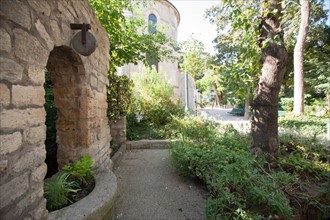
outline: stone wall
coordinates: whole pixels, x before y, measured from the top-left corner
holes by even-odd
[[[162,0],[160,1],[155,1],[154,4],[148,5],[141,5],[141,7],[144,12],[144,17],[145,21],[148,21],[148,16],[153,13],[157,18],[157,24],[161,27],[166,27],[163,31],[173,40],[177,42],[178,28],[180,21],[180,15],[178,10],[167,0]],[[178,61],[166,61],[158,63],[158,68],[159,72],[163,72],[166,76],[166,80],[174,87],[174,98],[181,100],[182,105],[184,105],[185,98],[184,93],[182,93],[185,84],[182,80],[182,75],[179,70],[178,66]],[[126,74],[131,78],[132,74],[136,72],[141,73],[145,65],[141,62],[137,65],[129,64],[117,69],[117,74],[120,75]],[[174,51],[173,51],[174,55],[179,55]]]
[[[127,139],[126,136],[126,117],[122,117],[117,120],[111,123],[110,127],[111,131],[110,130],[112,139],[119,147],[125,144]]]
[[[45,206],[46,202],[43,196],[43,182],[47,168],[44,162],[46,154],[44,142],[46,137],[44,98],[45,67],[49,68],[54,86],[55,103],[58,113],[57,127],[58,159],[60,167],[64,164],[78,159],[85,154],[91,155],[97,167],[110,169],[112,163],[110,159],[110,131],[106,114],[106,92],[109,53],[109,43],[106,32],[101,26],[87,0],[0,0],[0,130],[0,219],[46,219],[48,214]],[[91,23],[91,32],[98,41],[98,47],[94,53],[87,57],[79,56],[70,46],[70,42],[77,30],[70,30],[70,23]]]

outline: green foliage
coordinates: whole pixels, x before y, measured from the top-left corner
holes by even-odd
[[[46,113],[46,138],[45,142],[46,150],[46,161],[48,170],[47,171],[47,177],[52,175],[57,172],[57,160],[56,156],[57,152],[56,133],[56,126],[55,122],[57,119],[57,110],[55,106],[54,101],[53,84],[51,80],[51,75],[49,71],[45,67],[45,81],[44,85],[45,95],[45,102],[44,106]]]
[[[273,214],[288,218],[292,217],[293,213],[288,200],[285,196],[280,185],[283,178],[270,178],[260,169],[257,161],[249,152],[249,148],[250,138],[239,133],[230,126],[223,129],[218,135],[214,124],[213,126],[213,132],[207,132],[203,140],[199,142],[195,140],[195,133],[188,130],[183,130],[183,138],[171,145],[171,156],[175,163],[177,169],[186,175],[195,175],[205,181],[212,195],[207,204],[207,214],[209,219],[239,219],[239,216],[245,216],[245,219],[254,219],[264,217]],[[204,130],[208,131],[211,129],[210,122],[205,121],[202,124],[200,120],[186,118],[186,120],[192,120],[198,127],[194,129]],[[191,122],[187,122],[183,120],[184,124],[191,124]],[[240,175],[232,175],[236,173]],[[266,216],[262,215],[266,212]]]
[[[280,106],[286,111],[291,111],[289,112],[293,111],[294,99],[290,97],[291,98],[284,98],[284,97],[280,99]]]
[[[79,185],[78,183],[74,181],[70,181],[69,178],[70,174],[66,173],[60,173],[56,175],[55,175],[51,178],[45,180],[44,187],[44,195],[47,201],[47,207],[48,211],[51,211],[56,210],[63,207],[68,204],[69,200],[68,198],[70,193],[76,193],[79,189]]]
[[[210,21],[216,25],[218,30],[218,35],[215,40],[217,52],[217,59],[214,65],[213,71],[217,76],[218,80],[216,80],[220,86],[221,90],[225,94],[224,101],[232,104],[236,104],[245,100],[247,93],[252,94],[250,91],[254,90],[259,75],[261,71],[261,52],[258,43],[260,39],[258,14],[259,7],[258,2],[253,0],[247,1],[236,1],[226,0],[208,10],[206,14]]]
[[[180,68],[185,71],[189,74],[196,80],[198,80],[202,78],[207,67],[206,65],[207,63],[207,55],[205,51],[204,44],[200,41],[196,39],[195,39],[193,35],[191,35],[184,43],[183,41],[182,48],[183,52],[182,63],[180,64]]]
[[[231,126],[219,126],[211,122],[196,118],[187,117],[183,119],[175,119],[169,126],[177,128],[177,133],[174,133],[178,141],[171,143],[171,157],[177,170],[183,175],[193,175],[203,180],[206,184],[211,194],[206,205],[206,212],[208,219],[271,219],[275,218],[292,219],[296,216],[305,215],[309,207],[315,208],[318,214],[317,218],[321,218],[321,215],[326,216],[329,211],[329,197],[325,196],[327,191],[326,187],[329,183],[330,173],[329,159],[330,152],[323,144],[310,140],[299,143],[300,138],[294,139],[281,137],[281,145],[279,157],[269,164],[265,158],[257,158],[250,153],[251,138],[247,135],[240,133]],[[316,194],[303,193],[308,186],[316,188],[313,183],[317,183],[316,189],[320,192]],[[293,126],[292,122],[286,122],[283,117],[283,124],[288,128]],[[319,182],[323,186],[318,186]]]
[[[172,121],[172,117],[175,116],[181,117],[185,114],[183,108],[179,103],[179,101],[173,98],[173,86],[168,83],[163,73],[159,73],[154,69],[144,68],[142,73],[137,73],[133,74],[135,99],[130,112],[127,117],[127,137],[129,140],[150,139],[158,139],[167,137],[171,131],[165,126]]]
[[[129,79],[126,75],[120,76],[118,76],[110,72],[108,76],[109,80],[109,85],[107,89],[107,100],[108,106],[107,113],[109,121],[113,121],[117,120],[121,117],[127,115],[129,109],[132,102],[133,94],[133,81]]]
[[[90,183],[93,179],[94,176],[92,172],[91,171],[91,167],[93,163],[93,161],[90,156],[86,155],[79,160],[73,164],[71,165],[65,165],[63,168],[63,170],[69,173],[71,178],[78,182],[80,186],[81,185],[84,184],[86,185]]]
[[[140,4],[150,4],[150,1],[112,0],[89,0],[89,1],[102,25],[109,34],[110,42],[110,62],[111,72],[115,72],[117,67],[123,66],[125,64],[132,63],[136,64],[139,60],[147,64],[152,60],[159,61],[166,58],[173,58],[172,53],[175,43],[158,28],[157,31],[151,34],[148,33],[148,25],[139,11],[140,11]],[[128,16],[129,13],[133,16]]]
[[[136,73],[133,75],[134,87],[134,93],[136,94],[136,98],[133,109],[135,113],[142,117],[141,122],[143,123],[147,123],[151,126],[157,127],[158,126],[163,126],[172,120],[172,115],[183,115],[183,108],[179,104],[178,100],[173,100],[173,86],[168,83],[166,79],[164,74],[158,72],[154,69],[145,68],[142,73]]]

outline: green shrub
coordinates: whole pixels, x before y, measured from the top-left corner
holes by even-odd
[[[251,141],[249,137],[238,132],[231,126],[226,126],[222,128],[218,128],[209,122],[198,119],[189,119],[179,120],[175,122],[182,125],[176,125],[181,130],[182,134],[178,141],[171,143],[171,157],[177,170],[184,175],[195,175],[204,181],[212,194],[206,205],[206,212],[209,219],[261,219],[272,215],[276,215],[290,219],[293,215],[293,211],[289,204],[289,200],[282,190],[286,185],[282,184],[283,180],[295,182],[295,178],[289,178],[288,175],[273,177],[274,174],[265,172],[255,157],[251,155],[249,148]],[[273,176],[270,179],[268,175]]]
[[[44,187],[44,195],[47,201],[47,207],[48,211],[51,211],[56,210],[63,207],[68,204],[69,200],[68,197],[70,193],[76,193],[79,189],[79,185],[78,183],[74,181],[70,181],[69,178],[70,174],[66,173],[61,173],[56,175],[55,175],[51,178],[45,180]]]
[[[282,97],[280,100],[280,103],[279,103],[282,108],[286,111],[291,111],[293,110],[294,102],[294,98],[286,98]]]
[[[196,176],[205,182],[210,192],[210,196],[206,205],[206,212],[208,219],[271,219],[275,218],[286,219],[292,219],[298,216],[304,216],[310,208],[317,213],[314,218],[319,219],[323,216],[329,216],[330,211],[328,189],[330,174],[330,153],[326,145],[313,135],[299,136],[290,134],[281,136],[281,143],[279,155],[269,164],[265,158],[252,156],[250,149],[251,143],[251,137],[237,131],[231,126],[221,126],[199,118],[187,117],[183,119],[174,119],[168,126],[177,131],[173,133],[178,140],[170,144],[170,154],[176,169],[184,176]],[[318,122],[324,120],[316,117],[293,117],[288,116],[281,119],[280,123],[283,127],[291,130],[295,129],[299,131],[309,131],[311,127],[315,126],[315,130],[323,131],[324,124]],[[313,189],[311,195],[308,189]]]
[[[135,113],[139,114],[142,118],[142,122],[148,123],[152,126],[163,126],[170,122],[173,115],[180,115],[182,116],[184,112],[178,101],[173,100],[173,86],[168,83],[163,73],[159,73],[154,69],[145,68],[143,73],[136,73],[133,75],[134,85],[134,93],[136,94],[136,98],[134,106]]]
[[[168,132],[172,132],[167,129],[166,125],[171,122],[173,116],[183,117],[184,113],[183,107],[180,105],[178,100],[174,100],[173,95],[173,86],[168,83],[163,73],[159,73],[154,69],[145,68],[141,73],[136,73],[133,75],[134,85],[134,95],[135,93],[134,103],[131,108],[132,110],[127,117],[127,137],[129,140],[148,139],[160,139],[168,136]]]
[[[93,179],[94,176],[91,170],[91,167],[93,163],[93,161],[90,156],[86,155],[79,160],[73,164],[71,165],[65,165],[63,168],[63,170],[69,173],[73,179],[79,183],[79,185],[85,184],[86,185],[90,183]]]
[[[133,98],[133,81],[129,79],[126,75],[120,76],[115,75],[114,73],[109,73],[108,77],[109,79],[109,85],[107,89],[107,101],[108,105],[107,112],[108,118],[110,122],[113,121],[117,120],[121,117],[127,115],[129,109],[130,109]]]

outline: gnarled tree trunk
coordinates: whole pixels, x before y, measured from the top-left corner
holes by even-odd
[[[266,152],[272,155],[275,155],[279,146],[278,129],[278,100],[281,84],[286,71],[288,56],[283,40],[283,31],[280,23],[281,11],[281,0],[261,0],[261,25],[260,23],[261,40],[260,45],[262,49],[262,72],[259,80],[258,87],[253,102],[253,112],[252,125],[251,129],[253,140],[252,150],[257,154],[260,152],[258,149],[262,152]]]
[[[304,48],[309,28],[310,6],[309,0],[300,0],[301,8],[301,21],[297,41],[294,50],[294,114],[299,115],[303,114],[304,110]]]

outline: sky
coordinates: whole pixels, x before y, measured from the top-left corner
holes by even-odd
[[[209,21],[204,18],[205,11],[213,6],[218,4],[220,0],[169,0],[178,10],[180,14],[181,19],[178,30],[178,42],[182,43],[184,41],[188,39],[190,35],[194,33],[194,37],[204,43],[205,48],[207,52],[213,54],[215,53],[212,42],[216,37],[216,29],[215,25],[211,25]]]
[[[193,33],[195,34],[195,38],[199,40],[204,43],[205,48],[207,52],[213,54],[215,53],[212,42],[216,36],[216,29],[215,25],[211,25],[207,18],[205,20],[204,16],[206,9],[210,8],[213,6],[218,4],[221,0],[169,0],[178,10],[180,14],[181,19],[178,30],[178,42],[182,43],[183,41],[187,40],[189,36]],[[325,9],[330,10],[330,0],[325,0]],[[330,25],[330,17],[328,17],[327,25]]]

